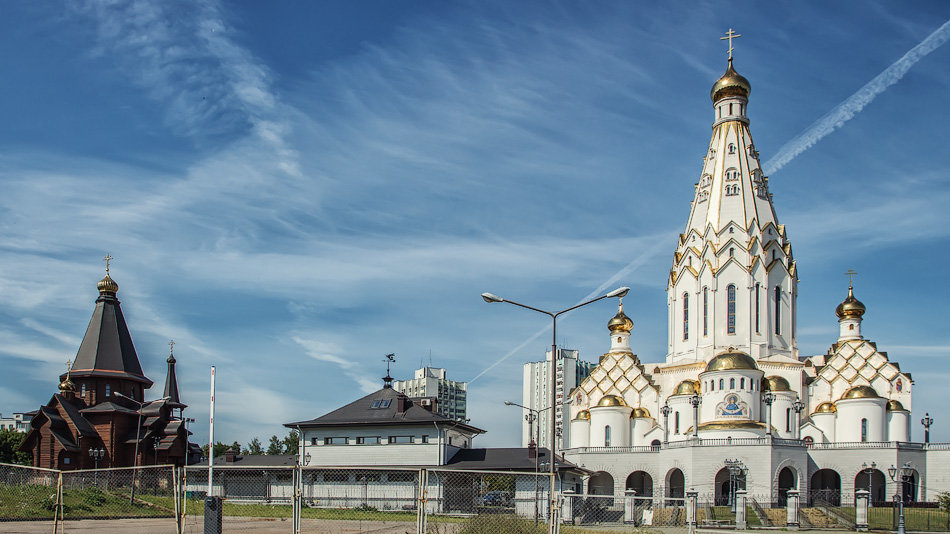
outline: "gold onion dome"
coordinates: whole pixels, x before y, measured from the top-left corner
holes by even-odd
[[[679,383],[673,392],[672,396],[684,395],[692,395],[700,393],[699,387],[699,383],[696,381],[686,379]]]
[[[757,368],[755,361],[751,356],[734,348],[730,347],[729,349],[719,354],[709,361],[705,370],[706,372],[739,369],[743,369],[756,370]]]
[[[634,325],[631,319],[624,314],[622,301],[619,306],[619,310],[615,316],[608,322],[608,328],[611,333],[623,332],[628,333],[633,329]]]
[[[835,313],[841,319],[853,317],[860,318],[862,317],[866,310],[865,305],[855,298],[853,294],[853,287],[849,286],[848,296],[842,303],[837,306]]]
[[[748,80],[734,70],[732,59],[730,57],[727,69],[723,76],[715,82],[711,90],[711,98],[714,103],[723,98],[733,96],[739,96],[747,98],[751,92],[751,86]]]
[[[886,411],[906,411],[900,402],[896,400],[889,400],[886,405]]]
[[[767,390],[772,392],[781,391],[791,391],[790,383],[784,378],[780,376],[773,375],[765,378],[764,381]]]
[[[627,406],[625,402],[621,397],[614,395],[606,395],[601,398],[596,407],[620,407]]]
[[[105,276],[98,282],[97,286],[99,293],[110,293],[114,294],[118,291],[118,286],[116,282],[111,278],[108,271]]]
[[[863,385],[850,388],[846,391],[840,400],[845,400],[869,398],[881,398],[874,389],[869,386]]]
[[[588,410],[582,410],[578,412],[574,418],[574,420],[590,420],[590,414]]]
[[[813,413],[835,413],[837,410],[833,403],[829,402],[823,402],[818,405]]]
[[[59,384],[59,388],[60,392],[75,392],[75,386],[73,382],[72,382],[67,374],[66,378]]]
[[[630,416],[631,419],[644,418],[650,418],[650,413],[646,408],[638,407],[633,409]]]

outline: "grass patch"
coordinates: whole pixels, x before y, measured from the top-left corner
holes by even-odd
[[[127,493],[118,494],[93,486],[80,489],[63,489],[63,512],[66,519],[93,518],[166,517],[173,516],[172,508],[164,509],[150,504],[146,495],[140,500],[138,495],[135,504],[131,504]],[[55,488],[45,486],[26,485],[22,486],[0,486],[0,519],[13,520],[25,520],[52,519],[56,511]],[[168,497],[169,504],[172,499]]]

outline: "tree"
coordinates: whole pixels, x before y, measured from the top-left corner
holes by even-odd
[[[234,450],[236,454],[241,454],[242,450],[241,446],[239,442],[235,441],[230,445],[230,449]]]
[[[17,450],[27,435],[12,429],[4,429],[0,431],[0,463],[13,463],[25,465],[30,465],[32,462],[32,456],[28,453]]]
[[[267,452],[268,455],[278,455],[283,453],[282,445],[280,439],[276,435],[272,435],[269,441]]]
[[[217,458],[224,455],[225,453],[231,446],[218,441],[214,444],[213,453],[213,457]],[[209,448],[207,444],[202,447],[202,451],[206,459],[209,455]]]
[[[941,492],[937,494],[937,500],[939,508],[945,511],[950,512],[950,492]]]
[[[288,434],[283,440],[284,454],[297,454],[299,445],[299,435],[297,430],[291,430]]]
[[[264,453],[262,445],[259,439],[256,437],[251,440],[246,454],[253,455],[260,455]]]

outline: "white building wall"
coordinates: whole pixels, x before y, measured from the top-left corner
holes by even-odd
[[[885,412],[886,399],[881,398],[840,399],[836,404],[837,412],[835,431],[836,442],[859,442],[863,441],[878,442],[886,440]],[[862,439],[862,420],[867,420],[867,435]]]
[[[532,429],[536,436],[529,435],[529,425],[525,417],[529,412],[522,410],[522,447],[526,447],[533,437],[540,436],[539,446],[548,447],[551,421],[550,373],[550,351],[546,351],[545,361],[524,363],[523,368],[523,394],[521,404],[534,410],[542,410],[536,423],[541,425]],[[559,407],[556,411],[556,428],[560,430],[560,437],[557,443],[560,450],[571,443],[570,406],[563,404],[569,400],[569,393],[575,388],[588,376],[593,364],[581,361],[577,350],[558,349],[558,355],[555,396]]]

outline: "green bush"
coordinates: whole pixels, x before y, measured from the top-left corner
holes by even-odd
[[[106,497],[102,490],[97,487],[87,489],[83,491],[84,494],[82,499],[84,504],[89,507],[99,507],[106,503]]]

